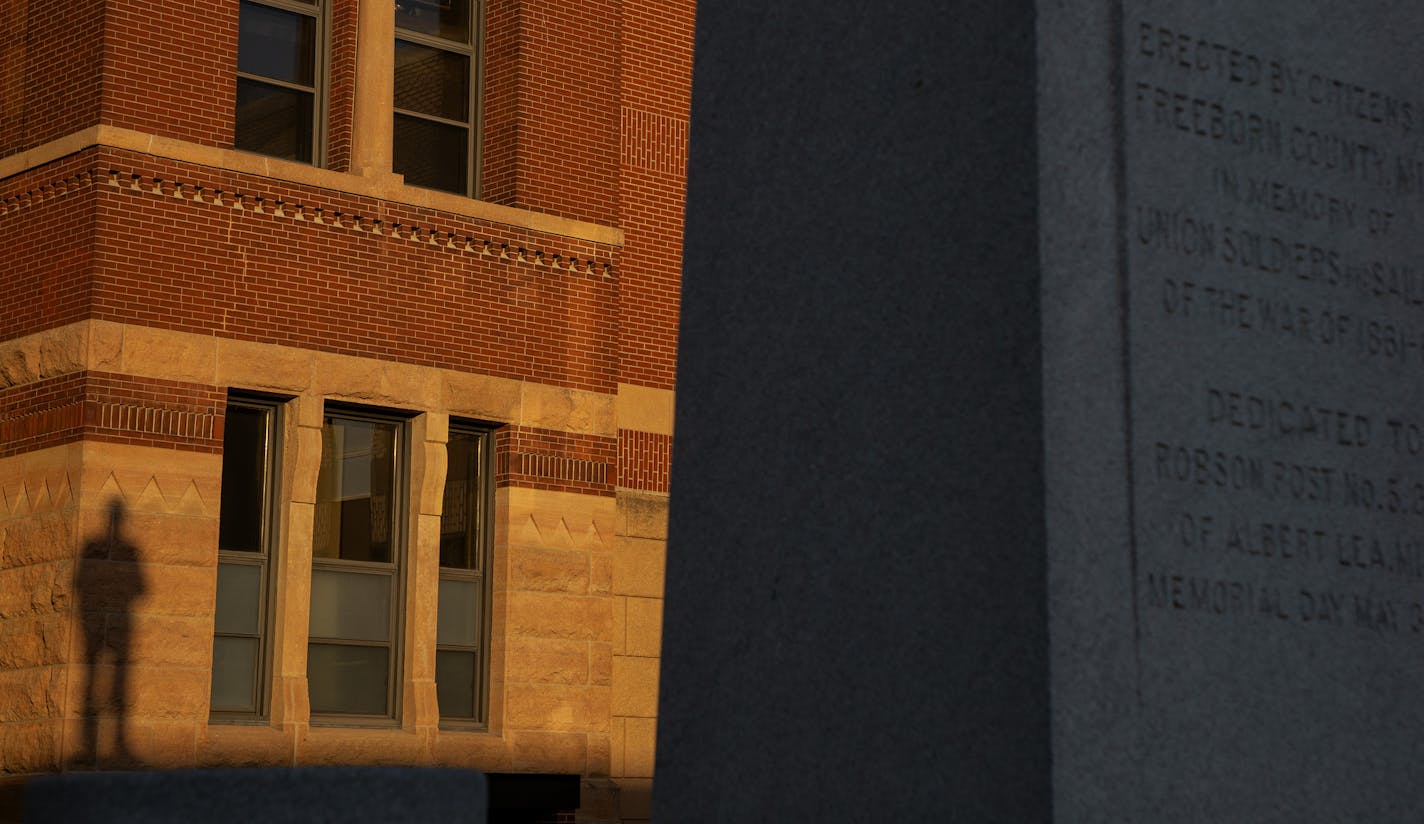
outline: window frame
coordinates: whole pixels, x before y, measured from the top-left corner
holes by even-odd
[[[226,402],[226,410],[235,406],[266,411],[267,430],[264,440],[266,455],[263,463],[264,483],[262,506],[261,551],[257,553],[240,550],[223,549],[219,543],[214,576],[223,563],[259,567],[257,658],[254,675],[255,710],[213,709],[211,687],[209,698],[209,723],[265,723],[270,718],[274,637],[276,621],[274,605],[278,579],[278,548],[280,544],[281,477],[279,473],[283,449],[284,399],[230,390]],[[250,634],[219,633],[215,623],[213,637],[254,637]],[[210,676],[216,665],[216,643],[210,661]],[[221,495],[219,495],[219,528],[221,523]],[[214,617],[216,621],[216,584],[215,580]]]
[[[397,116],[405,116],[438,124],[467,128],[465,189],[460,193],[442,189],[431,189],[474,199],[480,198],[481,182],[482,114],[485,38],[485,0],[470,0],[470,42],[466,44],[440,37],[395,26],[392,47],[394,55],[394,40],[402,40],[422,46],[468,56],[470,63],[468,90],[469,123],[462,123],[437,116],[399,108],[392,96],[392,172],[401,173],[394,168],[395,138],[394,122]],[[406,181],[408,185],[425,188],[419,184]],[[395,68],[393,61],[391,68],[393,79]]]
[[[393,447],[392,507],[390,527],[391,559],[389,563],[325,558],[316,556],[315,532],[312,537],[311,572],[327,571],[389,576],[391,592],[387,625],[388,643],[312,636],[308,619],[306,675],[308,679],[309,722],[311,726],[374,727],[400,727],[403,693],[403,636],[406,625],[406,605],[405,591],[409,562],[409,538],[407,526],[411,488],[409,458],[411,431],[409,414],[376,408],[349,405],[325,401],[322,415],[323,429],[330,418],[373,423],[394,424],[396,429]],[[387,646],[388,650],[386,695],[387,704],[385,715],[320,711],[310,706],[310,648],[314,644],[373,647]],[[314,588],[309,587],[308,609]]]
[[[479,564],[474,570],[446,567],[437,562],[439,580],[473,581],[478,584],[479,607],[476,615],[477,625],[476,646],[439,644],[438,616],[437,622],[435,651],[474,652],[477,669],[474,686],[474,716],[470,718],[439,715],[438,724],[441,729],[475,731],[486,731],[489,726],[491,615],[495,496],[495,425],[481,422],[451,419],[447,440],[457,432],[475,436],[478,452],[476,459],[478,487],[471,494],[476,525],[467,532],[475,543],[470,552]],[[437,617],[439,604],[437,586]],[[450,479],[447,470],[446,487]]]
[[[234,150],[263,157],[272,157],[289,162],[309,164],[314,167],[325,168],[327,157],[327,125],[329,114],[328,75],[330,64],[331,1],[321,0],[239,0],[239,19],[242,4],[248,3],[312,17],[314,21],[313,69],[312,142],[310,161],[290,159],[242,148],[236,145],[237,114],[236,103],[236,80],[245,80],[262,83],[281,88],[305,93],[309,90],[298,84],[234,69]],[[241,40],[239,28],[238,56],[240,61]]]

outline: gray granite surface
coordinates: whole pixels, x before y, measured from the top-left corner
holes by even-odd
[[[484,824],[488,803],[485,775],[477,771],[460,769],[385,767],[310,767],[96,773],[72,773],[35,778],[25,787],[25,822],[65,822],[69,824],[190,824],[251,824],[255,822],[328,824],[457,822]]]
[[[810,820],[1385,822],[1424,820],[1424,794],[1411,783],[1424,721],[1414,695],[1424,673],[1424,57],[1424,7],[1408,3],[1299,1],[762,3],[729,1],[699,8],[679,384],[655,813],[659,821]]]

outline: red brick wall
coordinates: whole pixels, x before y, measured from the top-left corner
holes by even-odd
[[[0,214],[0,242],[22,261],[21,278],[0,280],[0,335],[14,337],[87,317],[470,371],[608,393],[616,386],[617,248],[437,212],[158,159],[137,153],[103,149],[82,154],[97,182],[71,194]],[[4,183],[0,203],[62,173],[74,173],[73,159]],[[92,235],[59,204],[92,216]],[[92,267],[92,293],[84,294],[84,273]]]
[[[330,31],[330,48],[327,80],[328,86],[328,108],[326,141],[327,151],[326,167],[335,171],[349,171],[351,159],[356,60],[357,0],[331,0]]]
[[[618,431],[618,486],[644,491],[665,493],[669,491],[672,439],[670,435],[623,429]]]
[[[532,427],[508,426],[495,431],[496,485],[502,487],[510,485],[538,489],[610,496],[614,495],[617,444],[614,438],[567,433]]]
[[[483,135],[482,198],[490,201],[610,225],[618,220],[618,0],[487,0]]]
[[[96,207],[87,156],[80,154],[4,181],[0,190],[0,245],[4,250],[4,261],[0,268],[0,341],[81,319],[86,313],[93,267]]]
[[[694,11],[692,0],[624,0],[622,7],[620,114],[622,131],[620,159],[620,218],[625,234],[620,315],[620,381],[670,390],[674,386],[682,243]]]
[[[104,8],[104,0],[69,0],[59,3],[19,2],[0,2],[0,157],[22,151],[99,122]]]
[[[215,453],[221,450],[225,392],[219,388],[190,383],[138,378],[112,373],[85,371],[46,379],[0,391],[0,457],[58,445],[82,439]]]
[[[232,145],[236,82],[238,3],[233,0],[107,0],[103,53],[104,86],[102,123],[210,145]]]

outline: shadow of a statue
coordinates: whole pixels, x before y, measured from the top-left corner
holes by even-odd
[[[134,602],[147,590],[137,548],[127,540],[124,527],[126,511],[122,500],[115,499],[109,503],[107,529],[92,536],[82,549],[76,570],[74,591],[83,635],[86,684],[80,751],[67,760],[69,769],[88,769],[116,767],[131,769],[142,766],[129,747],[126,732],[129,704],[131,641]],[[113,742],[99,740],[101,718],[112,719]]]

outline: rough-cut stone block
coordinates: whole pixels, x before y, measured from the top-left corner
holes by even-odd
[[[662,634],[662,615],[663,603],[662,599],[630,597],[626,599],[626,635],[626,655],[655,657],[660,655]]]
[[[592,552],[589,557],[589,594],[606,595],[612,593],[613,577],[613,561],[612,554],[608,552]]]
[[[611,719],[610,732],[610,771],[612,776],[623,776],[626,771],[625,765],[626,717],[615,716]]]
[[[663,596],[666,543],[658,540],[626,537],[619,537],[613,553],[613,593],[658,598]]]
[[[0,671],[0,723],[9,723],[61,717],[65,696],[65,667],[47,666]]]
[[[374,765],[407,765],[420,763],[423,750],[421,739],[414,731],[374,729],[358,729],[335,727],[309,727],[298,739],[297,756],[298,763],[314,765],[336,765],[351,764]]]
[[[0,619],[4,619],[53,612],[56,578],[61,576],[63,571],[72,569],[72,564],[61,562],[50,562],[0,570]]]
[[[116,639],[127,635],[129,661],[137,665],[159,667],[163,666],[205,668],[211,667],[213,642],[213,619],[209,616],[174,616],[138,612],[127,615],[110,613],[107,617],[106,647],[113,653],[121,652],[114,645]],[[127,624],[127,632],[122,631]]]
[[[146,563],[206,567],[216,565],[219,519],[212,517],[171,514],[166,511],[130,511],[123,518],[119,539],[135,549],[137,559]],[[76,542],[80,550],[92,545],[95,550],[103,551],[110,540],[110,515],[107,509],[85,508],[78,512]]]
[[[511,752],[507,741],[492,733],[475,731],[440,730],[434,742],[434,764],[438,766],[477,765],[483,770],[491,772],[512,770]]]
[[[589,682],[589,642],[580,640],[559,640],[517,637],[511,637],[505,644],[505,680],[509,682],[526,682],[572,684],[584,684]]]
[[[626,654],[627,646],[627,596],[615,596],[611,599],[612,603],[612,648],[614,654]]]
[[[68,706],[65,717],[75,717],[89,712],[88,694],[90,678],[95,678],[94,711],[102,715],[119,715],[160,719],[200,721],[206,723],[209,711],[210,672],[207,668],[195,669],[171,667],[115,666],[101,662],[92,669],[84,666],[72,666],[67,683]],[[127,678],[124,708],[117,705],[113,688],[116,678]]]
[[[673,434],[675,396],[672,391],[619,383],[617,387],[616,408],[618,428],[661,434]]]
[[[513,547],[510,552],[510,570],[508,586],[511,590],[558,592],[585,594],[589,591],[589,553],[577,550]]]
[[[611,436],[616,434],[613,396],[585,391],[525,382],[522,387],[520,424],[525,426],[586,434]]]
[[[612,684],[612,667],[613,645],[609,643],[591,642],[589,646],[589,684],[607,686]]]
[[[628,717],[625,721],[625,758],[624,775],[630,777],[654,777],[656,726],[656,718]]]
[[[58,560],[65,557],[72,557],[76,550],[74,533],[75,521],[74,512],[53,512],[11,519],[0,528],[0,568],[12,568]]]
[[[160,615],[187,616],[211,616],[215,601],[216,567],[172,566],[85,558],[79,576],[76,596],[83,611],[140,611]],[[141,591],[141,595],[134,597],[135,591]]]
[[[510,684],[506,686],[505,709],[506,728],[511,730],[528,729],[560,731],[594,731],[607,732],[610,718],[610,689],[605,687],[541,684]]]
[[[318,397],[335,397],[356,402],[378,402],[386,399],[382,389],[383,373],[381,361],[319,352],[313,355],[313,368],[312,395]]]
[[[196,757],[198,765],[208,767],[244,767],[292,765],[294,730],[244,724],[215,723],[202,725],[198,728]]]
[[[508,592],[507,597],[506,624],[509,636],[521,636],[591,640],[608,640],[612,631],[612,616],[611,599],[603,597],[590,597],[550,593]]]
[[[587,740],[587,752],[586,767],[582,774],[592,777],[608,777],[611,773],[610,734],[590,732],[586,734]]]
[[[124,330],[122,368],[125,374],[209,385],[215,385],[216,365],[216,338],[201,335],[181,334],[129,324]]]
[[[50,330],[40,334],[39,357],[39,378],[46,378],[69,374],[83,370],[87,367],[89,343],[89,329],[86,324],[78,323]]]
[[[409,407],[420,409],[430,409],[440,407],[443,385],[440,372],[436,369],[389,361],[381,361],[380,382],[379,386],[381,396]]]
[[[619,535],[665,540],[667,536],[667,529],[670,498],[666,495],[620,490],[617,495],[617,523],[616,528]]]
[[[194,766],[196,758],[197,728],[207,726],[206,719],[183,720],[179,721],[142,718],[128,719],[126,733],[133,755],[144,769],[176,769]]]
[[[6,388],[32,382],[39,379],[40,371],[40,340],[37,334],[6,342],[0,349],[0,388]]]
[[[60,744],[64,724],[58,720],[47,720],[0,724],[0,747],[5,751],[5,767],[8,772],[14,774],[52,772],[60,768]]]
[[[215,385],[230,387],[300,393],[310,386],[312,378],[312,354],[309,350],[221,338],[217,338]]]
[[[511,379],[463,373],[446,370],[442,372],[443,380],[442,404],[451,414],[485,420],[507,422],[518,422],[522,388],[521,382]]]
[[[612,656],[612,711],[615,715],[626,716],[653,717],[657,715],[658,701],[659,659],[622,656]]]
[[[13,618],[0,623],[0,671],[31,667],[59,665],[66,663],[69,653],[69,617],[49,615],[29,618]]]
[[[89,344],[87,360],[88,368],[96,371],[115,372],[120,370],[122,364],[124,328],[122,324],[106,321],[90,321],[88,338]]]
[[[586,764],[588,751],[586,736],[581,732],[544,732],[523,730],[509,733],[512,756],[511,766],[517,771],[572,774],[581,774]]]

